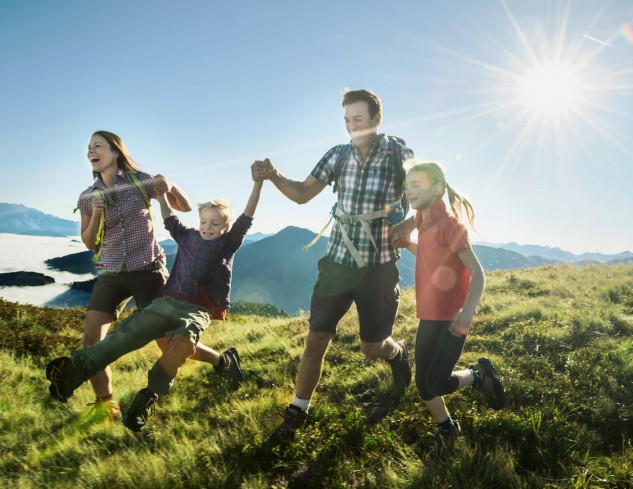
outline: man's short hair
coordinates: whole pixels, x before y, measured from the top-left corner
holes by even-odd
[[[366,89],[356,90],[352,90],[348,88],[345,88],[342,93],[342,107],[360,101],[364,101],[368,103],[369,113],[370,116],[373,120],[377,115],[381,115],[382,111],[382,106],[380,97],[376,94]]]

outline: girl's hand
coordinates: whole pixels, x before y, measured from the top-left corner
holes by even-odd
[[[461,308],[449,328],[449,332],[454,336],[460,337],[467,336],[472,325],[473,319],[473,314],[468,312]]]

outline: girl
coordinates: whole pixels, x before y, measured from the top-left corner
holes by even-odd
[[[460,432],[459,424],[451,418],[442,396],[446,395],[466,386],[472,386],[481,391],[492,409],[501,409],[505,403],[504,390],[490,361],[486,357],[479,358],[476,364],[467,369],[452,372],[461,354],[484,288],[484,272],[471,247],[466,229],[460,218],[464,212],[470,226],[473,230],[474,212],[469,201],[460,195],[447,183],[445,173],[441,166],[435,163],[421,163],[412,167],[405,178],[406,195],[413,209],[418,211],[415,218],[418,230],[418,243],[413,243],[401,235],[393,234],[394,242],[401,244],[416,255],[416,312],[420,321],[416,339],[415,352],[416,371],[415,380],[420,394],[442,434],[452,435]],[[449,215],[442,198],[447,193],[453,216]]]

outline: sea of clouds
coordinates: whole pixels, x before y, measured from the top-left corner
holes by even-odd
[[[0,297],[15,302],[40,306],[46,305],[57,297],[69,290],[70,282],[93,279],[92,274],[77,274],[49,269],[45,263],[47,259],[65,256],[74,253],[87,251],[79,237],[49,237],[31,236],[0,233],[0,273],[23,271],[43,273],[55,279],[55,283],[51,285],[23,287],[0,287]]]

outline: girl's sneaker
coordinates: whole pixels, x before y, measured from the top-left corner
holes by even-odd
[[[495,369],[489,359],[485,357],[479,357],[477,364],[470,367],[472,370],[477,369],[479,373],[479,378],[473,387],[482,393],[488,404],[491,409],[498,410],[504,407],[506,403],[504,388],[502,384],[496,375]]]

